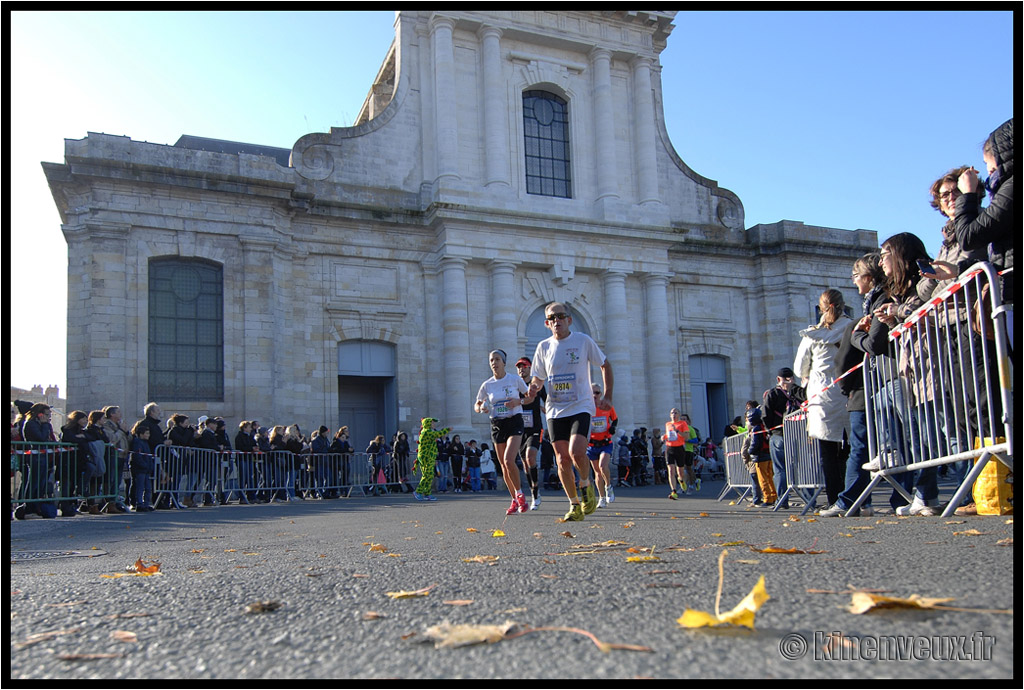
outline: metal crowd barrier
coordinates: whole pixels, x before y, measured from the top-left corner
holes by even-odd
[[[864,372],[870,456],[880,468],[872,474],[870,483],[850,509],[854,513],[883,478],[910,502],[913,497],[895,477],[908,472],[916,472],[915,479],[929,491],[939,465],[954,464],[959,486],[942,514],[948,517],[959,506],[990,459],[995,459],[1013,470],[1013,436],[1012,363],[1009,358],[1007,316],[1013,305],[1003,305],[998,277],[990,264],[980,262],[890,333],[888,354],[865,358]]]
[[[165,494],[176,508],[190,503],[223,503],[235,500],[246,502],[349,497],[355,492],[364,495],[391,491],[412,484],[410,473],[412,458],[401,459],[385,453],[370,455],[363,453],[335,454],[295,454],[289,451],[280,451],[244,453],[235,451],[221,452],[191,447],[159,446],[156,452],[156,472],[154,476],[154,500],[159,501]]]
[[[100,467],[94,463],[87,463],[85,458],[80,456],[77,445],[56,443],[11,442],[13,480],[11,500],[13,504],[67,503],[85,501],[111,501],[118,497],[124,469],[115,447],[109,444],[103,444],[102,459],[102,472],[96,472]]]
[[[743,500],[753,490],[751,477],[746,468],[741,455],[742,444],[748,432],[727,437],[724,441],[725,455],[725,485],[717,500],[722,501],[731,490],[738,493],[737,503]]]
[[[795,492],[806,502],[800,515],[804,515],[816,506],[817,497],[825,487],[823,470],[820,453],[820,445],[817,440],[808,436],[806,431],[807,415],[805,411],[797,411],[783,417],[783,439],[788,486],[782,496],[777,499],[774,510],[786,502],[790,493]]]

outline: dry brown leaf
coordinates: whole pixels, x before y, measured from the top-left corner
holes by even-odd
[[[479,531],[478,529],[474,528],[466,528],[467,533],[468,532],[475,533]]]
[[[861,614],[875,609],[892,608],[932,609],[938,605],[953,601],[953,598],[928,598],[915,594],[907,598],[888,597],[855,590],[852,594],[852,599],[848,609],[852,614]]]
[[[997,545],[1006,546],[1012,546],[1014,543],[1014,539],[1011,537],[1007,538],[1001,539],[996,542]]]
[[[57,655],[57,658],[64,661],[87,661],[107,659],[117,658],[121,658],[126,655],[122,653],[78,653],[76,654],[61,654]]]
[[[88,600],[78,600],[76,601],[72,601],[54,604],[46,604],[45,607],[50,607],[59,608],[75,606],[82,604],[88,603]]]
[[[388,549],[381,544],[371,543],[368,552],[374,552],[387,553]]]
[[[508,621],[500,625],[479,625],[442,623],[431,627],[424,631],[425,641],[433,641],[435,648],[458,647],[483,643],[495,643],[505,639],[507,634],[519,625],[514,622]]]
[[[15,644],[15,648],[24,648],[61,636],[73,634],[81,631],[81,628],[74,628],[72,629],[52,631],[32,634],[24,640]]]
[[[445,600],[441,602],[446,605],[457,606],[465,606],[473,604],[475,600],[462,599],[464,600]]]
[[[111,638],[124,643],[134,643],[138,642],[136,633],[122,630],[115,630],[111,632]]]
[[[148,566],[140,557],[133,565],[126,569],[129,572],[140,574],[157,574],[160,570],[160,563],[156,562],[152,562]]]
[[[827,553],[827,551],[805,550],[794,548],[785,549],[771,546],[761,549],[751,546],[750,549],[758,553],[773,554],[818,554]]]
[[[149,617],[153,615],[153,614],[146,612],[138,612],[134,613],[112,614],[105,616],[105,618],[110,619],[135,618],[140,617]]]
[[[393,599],[398,599],[418,597],[427,596],[431,590],[438,586],[436,583],[432,585],[418,590],[406,591],[404,590],[396,592],[386,592],[387,596]]]
[[[542,578],[549,579],[558,579],[558,575],[548,574],[540,574],[541,579]]]
[[[699,515],[699,517],[709,517],[709,513],[705,512],[700,512]]]
[[[565,531],[559,534],[564,537],[569,538],[575,538],[575,537],[572,533],[568,531]]]
[[[387,617],[387,615],[379,612],[373,611],[365,611],[362,616],[362,620],[366,621],[382,619]]]
[[[463,558],[462,561],[469,563],[480,563],[489,565],[493,565],[499,560],[499,556],[481,555],[477,555],[470,558]]]
[[[246,606],[246,613],[253,614],[263,613],[275,611],[283,606],[282,602],[272,601],[265,601],[261,602],[255,602]]]
[[[976,529],[973,528],[968,530],[962,531],[957,531],[953,532],[953,536],[977,536],[986,534]]]

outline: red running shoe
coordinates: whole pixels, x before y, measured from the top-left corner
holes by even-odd
[[[520,512],[520,508],[518,502],[514,499],[513,499],[509,508],[506,512],[506,515],[512,515]]]
[[[526,501],[525,497],[523,493],[518,493],[516,499],[518,506],[518,511],[521,513],[525,513],[529,510],[529,506]]]

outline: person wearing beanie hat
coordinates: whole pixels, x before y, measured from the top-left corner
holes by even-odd
[[[804,388],[794,383],[795,374],[791,368],[783,367],[777,371],[777,386],[764,392],[762,412],[764,425],[769,431],[769,450],[773,468],[774,484],[779,500],[779,508],[785,509],[789,508],[788,499],[789,487],[787,479],[785,463],[785,449],[783,439],[782,423],[785,416],[800,409],[801,404],[806,400],[806,393]]]
[[[742,443],[741,453],[745,466],[750,475],[753,495],[753,505],[769,507],[773,506],[778,498],[773,480],[772,464],[769,449],[768,433],[762,420],[761,408],[754,406],[746,410],[747,433]]]

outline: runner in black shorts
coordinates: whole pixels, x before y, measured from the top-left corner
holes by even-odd
[[[529,509],[521,490],[519,469],[516,464],[524,428],[522,414],[523,394],[527,394],[525,402],[532,402],[533,396],[528,394],[529,388],[519,376],[505,372],[506,353],[499,349],[489,353],[489,363],[494,375],[482,384],[478,392],[474,409],[478,412],[488,414],[491,422],[491,434],[498,460],[501,464],[504,482],[512,498],[511,507],[506,511],[507,515],[525,512]]]
[[[603,409],[612,405],[613,374],[611,365],[596,343],[587,334],[571,332],[572,317],[564,303],[554,302],[545,306],[545,325],[553,335],[539,343],[532,361],[533,368],[530,392],[535,394],[544,385],[547,389],[546,414],[550,439],[555,451],[559,477],[570,504],[570,510],[563,518],[567,521],[579,521],[596,509],[597,499],[591,480],[590,463],[586,456],[591,414],[599,407]],[[596,401],[591,390],[591,366],[600,366],[604,393]],[[576,489],[574,470],[579,472],[580,493]],[[579,493],[583,494],[582,505]]]
[[[535,510],[541,505],[541,497],[539,492],[538,469],[537,460],[542,441],[543,433],[544,408],[543,404],[546,399],[546,390],[542,387],[531,404],[523,404],[522,412],[524,427],[523,439],[520,454],[530,483],[532,498],[530,509]],[[518,374],[525,382],[529,383],[531,379],[531,360],[524,356],[518,360],[516,366]]]

